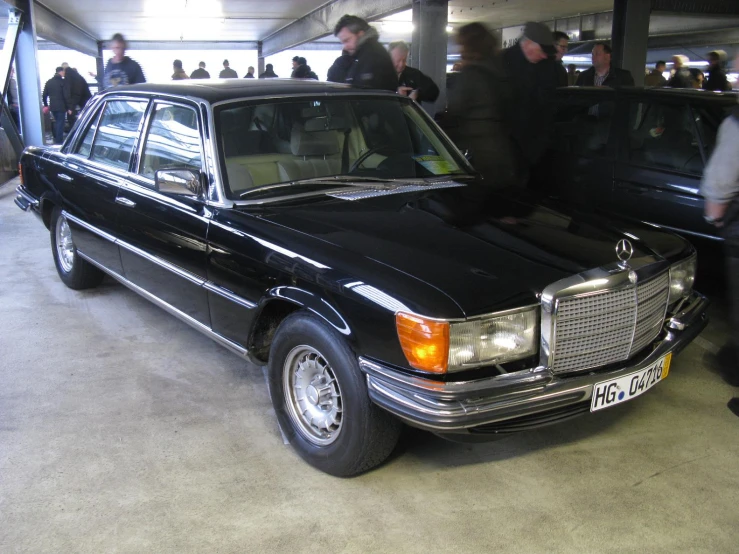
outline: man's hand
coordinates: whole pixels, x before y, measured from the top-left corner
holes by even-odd
[[[397,93],[404,96],[409,96],[409,94],[413,91],[412,87],[405,86],[401,86],[397,88]]]
[[[50,110],[48,106],[44,106],[42,110],[44,114],[48,114]]]
[[[723,227],[723,222],[722,220],[728,208],[729,203],[718,203],[707,200],[705,201],[704,214],[706,219],[717,227]]]
[[[72,115],[73,111],[72,110],[68,110],[67,113],[68,115]]]
[[[416,101],[418,101],[418,94],[419,96],[418,90],[412,90],[408,96],[413,100]]]

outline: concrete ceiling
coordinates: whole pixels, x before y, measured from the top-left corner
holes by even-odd
[[[323,0],[130,0],[113,2],[104,0],[39,0],[43,5],[99,40],[107,40],[116,32],[122,33],[130,41],[251,41],[262,40],[281,28],[330,1]],[[593,13],[612,9],[614,0],[450,0],[449,5],[449,18],[451,24],[482,21],[494,28],[516,25],[532,19],[540,21],[583,13]],[[5,17],[0,19],[0,31],[5,30]]]

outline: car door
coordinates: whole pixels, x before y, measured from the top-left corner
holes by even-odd
[[[703,200],[699,193],[700,182],[706,161],[706,154],[696,122],[698,112],[692,108],[687,97],[675,95],[633,97],[628,103],[628,115],[624,120],[627,126],[624,132],[615,173],[611,202],[612,210],[627,217],[659,225],[689,235],[715,237],[715,231],[703,219]]]
[[[120,275],[122,270],[116,239],[116,216],[118,209],[116,202],[119,186],[126,180],[129,164],[148,101],[139,99],[113,98],[103,103],[87,122],[86,127],[57,168],[56,179],[72,229],[76,248],[85,256]]]
[[[203,286],[206,280],[207,235],[209,215],[204,199],[193,195],[162,192],[156,188],[155,175],[157,170],[190,170],[201,174],[203,156],[200,120],[196,106],[155,100],[149,110],[130,178],[120,187],[116,201],[118,208],[118,232],[121,258],[126,279],[156,298],[210,328],[207,294]]]
[[[616,144],[611,131],[615,113],[615,91],[605,88],[601,90],[578,91],[569,89],[558,90],[556,101],[556,110],[552,148],[547,153],[545,162],[535,174],[535,185],[549,195],[558,197],[575,204],[596,208],[604,203],[612,183]]]

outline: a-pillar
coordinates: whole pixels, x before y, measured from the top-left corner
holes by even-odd
[[[634,79],[636,86],[642,86],[644,82],[647,53],[647,44],[649,36],[649,25],[651,6],[651,2],[643,0],[614,0],[614,5],[612,29],[612,65],[630,71]]]
[[[446,102],[446,74],[448,35],[446,29],[448,22],[448,0],[413,0],[413,22],[414,28],[411,65],[427,75],[438,85],[441,92],[435,104],[427,103],[424,107],[431,115],[444,109]]]

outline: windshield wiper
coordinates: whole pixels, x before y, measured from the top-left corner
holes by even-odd
[[[319,185],[323,184],[328,185],[367,187],[369,183],[386,183],[392,180],[369,177],[359,176],[338,175],[333,176],[302,179],[280,183],[263,185],[249,189],[241,193],[238,197],[243,198],[258,192],[287,188],[291,188],[306,185]]]

